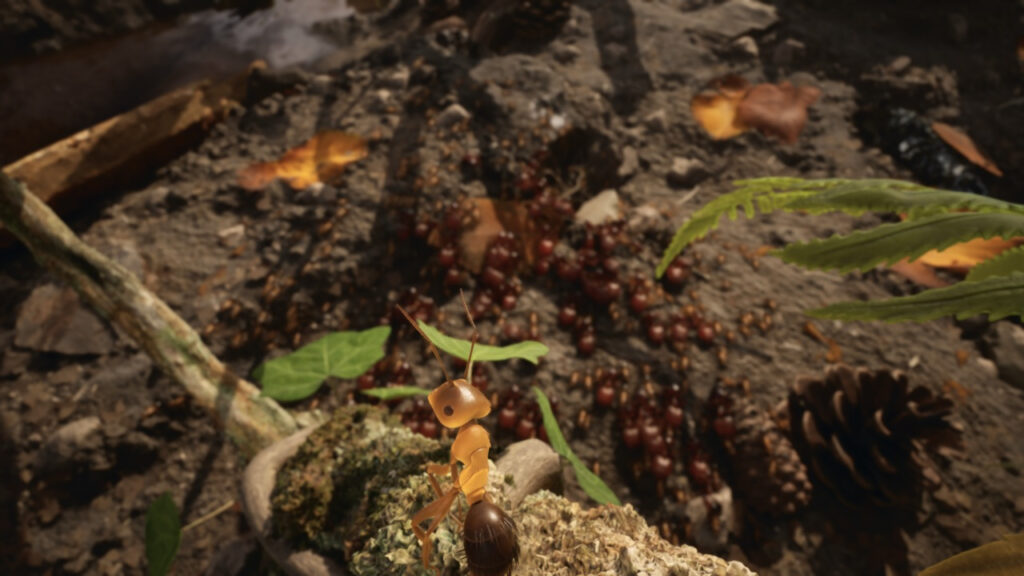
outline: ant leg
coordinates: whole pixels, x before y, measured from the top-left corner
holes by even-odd
[[[432,502],[415,514],[412,519],[412,528],[415,535],[421,543],[422,551],[422,560],[424,568],[429,568],[432,543],[430,536],[437,528],[449,511],[458,494],[458,490],[453,488],[441,498]],[[433,520],[425,531],[420,525],[427,520]]]

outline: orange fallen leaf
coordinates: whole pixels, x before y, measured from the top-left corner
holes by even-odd
[[[254,164],[241,171],[239,175],[239,183],[244,189],[256,191],[261,189],[276,178],[284,179],[294,190],[302,190],[317,182],[330,182],[339,176],[347,165],[365,157],[368,153],[366,141],[359,136],[339,131],[325,131],[315,136],[300,146],[288,151],[278,161]]]
[[[946,268],[959,273],[965,273],[977,264],[997,255],[1024,242],[1024,238],[1016,238],[1008,240],[1000,238],[987,239],[977,238],[966,242],[956,244],[942,251],[929,251],[915,261],[937,268]]]
[[[795,87],[787,81],[777,85],[766,83],[751,87],[742,77],[729,75],[714,81],[711,88],[696,95],[691,102],[691,111],[696,119],[712,138],[717,140],[732,138],[754,127],[763,133],[777,137],[788,143],[794,143],[807,122],[807,108],[819,98],[821,93],[819,89],[808,86]]]
[[[955,356],[959,367],[961,367],[965,365],[970,356],[970,351],[966,349],[955,349]]]
[[[712,89],[697,94],[691,102],[691,111],[696,119],[712,138],[718,140],[732,138],[746,131],[750,128],[738,120],[736,112],[740,102],[749,90],[749,84],[740,76],[730,75],[718,79],[714,84]]]
[[[956,150],[968,160],[989,172],[1002,178],[1003,174],[993,161],[981,153],[971,138],[965,133],[957,128],[941,122],[933,122],[932,127],[938,136],[947,144]]]

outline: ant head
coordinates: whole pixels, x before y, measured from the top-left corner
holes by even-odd
[[[447,381],[433,390],[428,396],[428,400],[436,416],[443,426],[453,429],[458,428],[475,419],[483,418],[488,415],[491,409],[491,404],[481,391],[462,378]]]

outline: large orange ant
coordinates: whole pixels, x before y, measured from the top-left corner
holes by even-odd
[[[488,432],[475,421],[486,416],[491,412],[491,403],[482,392],[471,384],[472,355],[479,335],[463,296],[463,304],[473,332],[464,378],[451,379],[437,349],[411,316],[399,305],[399,310],[425,340],[440,364],[445,381],[428,395],[428,401],[435,415],[444,427],[458,431],[450,450],[449,464],[428,464],[427,469],[428,477],[437,498],[412,517],[413,531],[421,543],[423,567],[428,568],[432,546],[430,536],[449,512],[460,492],[465,495],[469,508],[463,521],[455,520],[462,528],[464,550],[470,573],[474,576],[508,576],[518,560],[519,550],[518,537],[514,522],[501,508],[490,501],[486,491],[489,467],[488,455],[491,444]],[[442,491],[435,475],[451,474],[452,487],[446,492]],[[425,521],[431,521],[425,531],[421,526]]]

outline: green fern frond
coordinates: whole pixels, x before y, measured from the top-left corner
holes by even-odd
[[[813,269],[837,269],[840,273],[869,269],[879,264],[890,264],[906,258],[912,261],[931,250],[943,250],[957,243],[979,238],[1024,236],[1024,213],[1017,214],[1001,212],[991,213],[954,212],[923,217],[919,219],[881,225],[869,230],[857,231],[848,235],[788,245],[777,253],[784,261]]]
[[[1008,275],[1017,272],[1024,272],[1024,244],[1003,252],[991,258],[976,265],[968,274],[965,279],[966,282],[973,282],[982,280],[991,277]]]
[[[656,276],[660,278],[676,256],[688,245],[717,228],[723,215],[728,215],[731,221],[737,218],[739,208],[743,208],[746,218],[753,218],[758,210],[765,215],[781,208],[793,200],[810,195],[818,194],[818,191],[806,190],[779,192],[775,190],[775,186],[787,183],[799,184],[800,179],[765,179],[765,181],[753,180],[736,182],[742,187],[730,193],[725,194],[711,201],[696,212],[679,228],[665,252],[656,270]]]
[[[879,320],[887,322],[910,321],[926,321],[945,316],[952,315],[958,318],[965,318],[986,313],[990,322],[1009,316],[1024,316],[1024,273],[1018,272],[1008,275],[991,277],[974,282],[961,282],[947,287],[928,290],[915,295],[876,301],[838,303],[808,312],[812,316],[827,319],[850,320]]]
[[[821,193],[797,199],[786,207],[791,210],[815,212],[830,211],[841,211],[857,215],[868,211],[906,213],[910,220],[941,213],[962,211],[981,212],[1000,212],[1024,214],[1024,206],[974,194],[937,189],[902,181],[885,179],[867,179],[863,180],[840,180],[808,181],[812,188],[819,185]],[[804,184],[799,190],[809,186]]]

